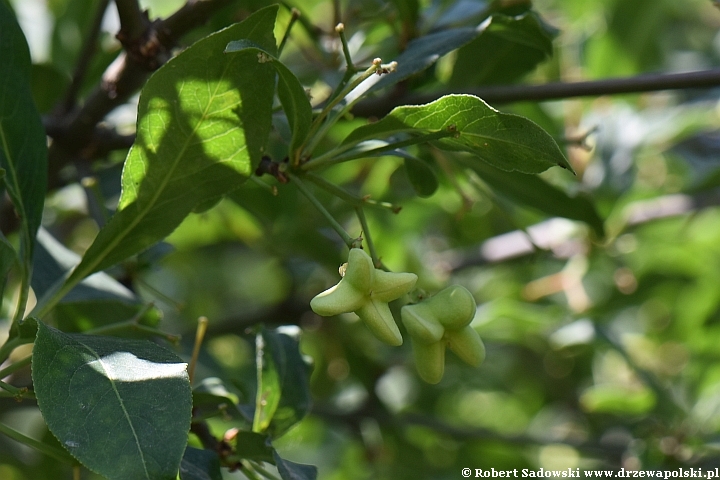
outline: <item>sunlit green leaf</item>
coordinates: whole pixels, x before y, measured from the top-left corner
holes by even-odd
[[[248,38],[268,49],[274,48],[273,30],[277,6],[262,9],[243,22],[204,38],[168,62],[150,78],[141,94],[138,110],[138,129],[137,139],[127,158],[123,173],[123,188],[117,211],[98,235],[68,282],[71,283],[137,253],[170,234],[197,205],[238,188],[252,173],[261,156],[271,124],[274,69],[266,63],[260,63],[253,51],[226,56],[223,51],[228,42],[237,38]]]
[[[33,351],[32,373],[38,405],[49,428],[71,454],[89,468],[112,480],[175,480],[187,441],[192,403],[190,387],[185,364],[173,353],[148,341],[70,334],[66,334],[40,323]]]
[[[588,412],[611,413],[623,415],[639,415],[647,412],[655,406],[656,400],[655,396],[652,391],[646,388],[636,389],[630,389],[619,385],[605,384],[591,386],[581,395],[580,400],[581,404]]]
[[[351,144],[374,138],[381,138],[402,133],[417,134],[447,130],[456,130],[455,134],[432,142],[438,147],[446,150],[470,152],[481,160],[502,170],[529,173],[539,173],[552,166],[560,166],[572,171],[572,169],[552,137],[533,122],[523,117],[499,112],[480,99],[470,95],[448,95],[426,105],[397,107],[380,121],[356,129],[344,140],[343,144]]]
[[[249,50],[256,53],[260,59],[271,64],[277,71],[279,77],[278,88],[278,95],[289,122],[292,133],[292,138],[289,149],[290,157],[300,153],[299,149],[307,138],[312,120],[312,108],[305,90],[295,75],[269,51],[262,48],[250,40],[238,40],[229,43],[226,48],[225,53],[239,52]]]

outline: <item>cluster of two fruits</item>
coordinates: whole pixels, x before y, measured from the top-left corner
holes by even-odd
[[[446,345],[465,362],[477,368],[485,358],[485,348],[477,332],[469,326],[475,314],[476,305],[471,293],[460,285],[452,285],[434,296],[419,303],[404,306],[401,310],[402,321],[412,339],[413,354],[419,375],[428,383],[438,383],[443,377]],[[330,316],[352,312],[356,313],[378,339],[390,345],[397,346],[402,344],[403,339],[387,303],[409,293],[415,286],[418,277],[411,273],[394,273],[376,269],[371,258],[362,249],[352,248],[349,253],[348,262],[340,268],[341,279],[339,283],[313,298],[310,305],[314,312],[323,316]]]

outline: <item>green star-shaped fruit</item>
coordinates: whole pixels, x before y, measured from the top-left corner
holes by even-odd
[[[342,278],[339,283],[314,297],[310,303],[312,310],[320,316],[330,316],[352,312],[358,315],[378,339],[393,346],[402,345],[403,339],[387,304],[409,292],[414,286],[418,277],[411,273],[396,273],[386,272],[375,268],[369,255],[360,249],[354,248],[349,251],[348,262],[340,269]]]
[[[448,346],[463,361],[477,368],[485,359],[485,348],[479,335],[469,325],[475,315],[476,303],[470,292],[462,286],[454,285],[443,290],[431,298],[420,303],[403,307],[401,311],[402,320],[412,339],[414,357],[419,376],[429,383],[435,384],[441,380],[444,372],[445,347]]]

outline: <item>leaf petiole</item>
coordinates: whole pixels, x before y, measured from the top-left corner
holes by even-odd
[[[294,25],[301,15],[301,12],[297,8],[291,7],[291,17],[288,25],[285,31],[277,51],[277,58],[279,58],[285,46],[290,35],[290,33]]]
[[[288,171],[286,174],[291,181],[295,184],[300,191],[316,208],[327,220],[333,228],[343,240],[350,249],[357,247],[361,244],[361,238],[352,238],[348,233],[326,209],[322,204],[307,187],[301,179],[297,176]]]
[[[336,106],[354,89],[371,76],[376,73],[385,71],[389,72],[394,70],[396,65],[394,62],[390,64],[384,65],[379,57],[373,60],[372,65],[344,87],[338,94],[331,98],[312,123],[310,130],[306,138],[311,140],[305,142],[302,146],[301,150],[306,153],[311,153],[322,138],[329,127],[340,118],[342,112],[334,116],[323,126],[323,122],[333,109]]]
[[[446,129],[417,136],[398,142],[388,143],[376,148],[368,150],[353,151],[352,149],[362,142],[353,145],[343,146],[312,159],[301,166],[301,168],[306,171],[315,169],[329,165],[333,165],[344,162],[361,158],[376,156],[380,154],[413,145],[430,142],[436,140],[457,135],[457,130],[451,126]]]
[[[373,200],[366,196],[364,197],[359,197],[328,181],[324,178],[311,172],[307,172],[304,176],[317,186],[323,189],[329,193],[347,202],[355,207],[367,205],[373,207],[392,211],[390,212],[397,213],[400,211],[401,207],[387,202],[380,202]]]
[[[61,462],[72,465],[77,465],[78,463],[70,454],[60,449],[56,448],[27,436],[17,431],[2,423],[0,423],[0,432],[10,438],[33,448]]]
[[[0,370],[0,379],[4,378],[15,372],[20,369],[31,364],[32,356],[30,355]]]

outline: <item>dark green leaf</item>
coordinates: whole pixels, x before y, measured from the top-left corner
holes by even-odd
[[[6,174],[3,180],[8,193],[22,221],[22,230],[21,241],[25,252],[24,256],[25,269],[30,270],[29,260],[32,256],[35,234],[40,224],[47,183],[47,152],[45,132],[33,100],[30,88],[31,66],[30,55],[25,38],[13,14],[4,3],[0,1],[0,94],[0,168],[4,169]]]
[[[449,83],[455,86],[464,86],[488,84],[502,84],[512,82],[533,70],[537,65],[552,55],[552,41],[558,32],[549,26],[533,11],[517,17],[511,17],[495,13],[491,18],[490,24],[478,37],[458,51],[455,67]]]
[[[80,262],[80,257],[57,241],[50,233],[41,228],[37,235],[37,248],[34,256],[32,286],[36,296],[41,297],[53,289],[53,286],[63,281],[69,271]],[[61,302],[68,303],[97,300],[110,300],[130,304],[139,304],[140,302],[130,290],[113,278],[101,271],[84,280],[65,296]]]
[[[312,397],[310,392],[309,381],[311,370],[311,366],[299,351],[299,343],[297,338],[281,328],[277,330],[265,331],[265,338],[275,337],[269,344],[273,345],[275,362],[281,365],[279,369],[282,394],[268,430],[274,438],[278,438],[307,415],[312,405]]]
[[[438,179],[434,171],[426,162],[419,158],[408,155],[405,159],[404,164],[405,170],[409,180],[418,196],[423,197],[428,197],[434,194],[439,185]]]
[[[553,138],[533,122],[523,117],[499,112],[480,99],[470,95],[448,95],[426,105],[397,107],[380,121],[357,128],[344,140],[343,144],[358,143],[365,140],[386,137],[400,133],[420,134],[455,129],[456,134],[432,142],[439,148],[454,151],[465,151],[473,154],[483,161],[505,171],[517,171],[525,173],[539,173],[554,165],[573,171]]]
[[[571,197],[561,190],[549,184],[537,176],[523,174],[515,172],[505,172],[483,163],[470,160],[460,160],[466,165],[478,173],[481,179],[499,193],[505,195],[518,202],[539,210],[547,214],[585,222],[593,229],[598,237],[604,237],[604,222],[597,212],[594,205],[588,198],[581,196]]]
[[[219,458],[216,452],[209,450],[187,447],[183,456],[180,466],[180,480],[222,480],[222,475]]]
[[[33,98],[40,113],[46,113],[50,111],[62,97],[70,83],[70,78],[52,65],[44,64],[32,64],[32,79],[31,86]]]
[[[0,231],[0,307],[2,307],[3,293],[5,285],[6,277],[10,269],[17,260],[16,252],[12,246],[7,240],[4,235]]]
[[[175,354],[148,341],[70,334],[66,334],[40,323],[33,351],[32,373],[38,405],[49,428],[71,454],[92,470],[112,480],[175,480],[186,445],[192,407],[191,392],[185,364]]]
[[[317,477],[317,467],[310,465],[300,464],[282,459],[278,453],[273,449],[273,454],[278,471],[283,480],[315,480]]]
[[[282,373],[277,370],[283,367],[283,361],[276,362],[274,352],[281,353],[276,345],[271,345],[276,338],[264,335],[264,331],[256,334],[255,346],[257,377],[257,388],[255,402],[255,410],[253,422],[253,432],[264,432],[269,426],[280,401],[281,393],[281,377]]]
[[[474,21],[476,23],[489,14],[489,9],[486,1],[482,0],[458,0],[444,4],[437,2],[432,6],[441,11],[435,11],[431,6],[428,17],[435,19],[432,23],[432,28],[435,30],[454,26],[467,25]]]
[[[257,433],[246,431],[239,431],[236,437],[236,451],[241,458],[270,463],[274,463],[274,450],[270,443],[268,436]]]
[[[159,319],[157,310],[145,308],[136,295],[119,282],[103,272],[98,272],[85,279],[71,291],[59,302],[54,311],[54,319],[58,327],[67,332],[80,332],[130,319],[137,316],[141,311],[146,310],[136,321],[140,324],[155,326]],[[31,284],[36,295],[40,297],[54,291],[64,280],[68,272],[80,262],[80,257],[66,248],[56,240],[45,230],[41,228],[38,232],[34,261],[33,275]],[[138,332],[127,332],[133,336]]]
[[[418,21],[420,10],[419,0],[392,0],[392,2],[395,6],[397,10],[404,27],[410,30],[408,33],[412,34]]]
[[[224,415],[228,415],[239,420],[244,420],[244,417],[238,408],[239,401],[238,396],[228,391],[223,383],[219,378],[214,377],[210,377],[202,380],[193,390],[193,407],[199,411],[204,411],[215,412],[219,409],[222,409]]]
[[[123,188],[117,211],[97,237],[68,281],[70,285],[91,273],[101,270],[145,249],[171,233],[197,205],[238,188],[252,173],[259,160],[270,130],[274,72],[271,66],[260,62],[253,52],[225,55],[222,50],[234,38],[249,38],[268,50],[274,48],[273,30],[277,5],[258,11],[243,22],[202,39],[163,66],[150,78],[141,94],[138,110],[137,139],[126,160],[122,180]]]
[[[433,33],[409,42],[407,49],[400,54],[395,60],[398,64],[396,70],[392,73],[381,77],[368,91],[374,90],[391,86],[415,74],[425,70],[433,64],[442,56],[472,41],[482,30],[482,25],[476,28],[460,28]]]
[[[228,43],[225,53],[238,52],[248,50],[256,52],[259,57],[273,65],[279,75],[278,90],[278,95],[289,122],[292,133],[292,137],[289,149],[289,156],[293,158],[300,153],[299,150],[307,138],[312,120],[312,107],[304,89],[295,75],[270,52],[247,40],[239,40]]]
[[[216,406],[220,403],[224,403],[237,404],[239,400],[236,395],[228,391],[222,381],[216,377],[210,377],[202,380],[193,390],[193,406],[208,405]]]

